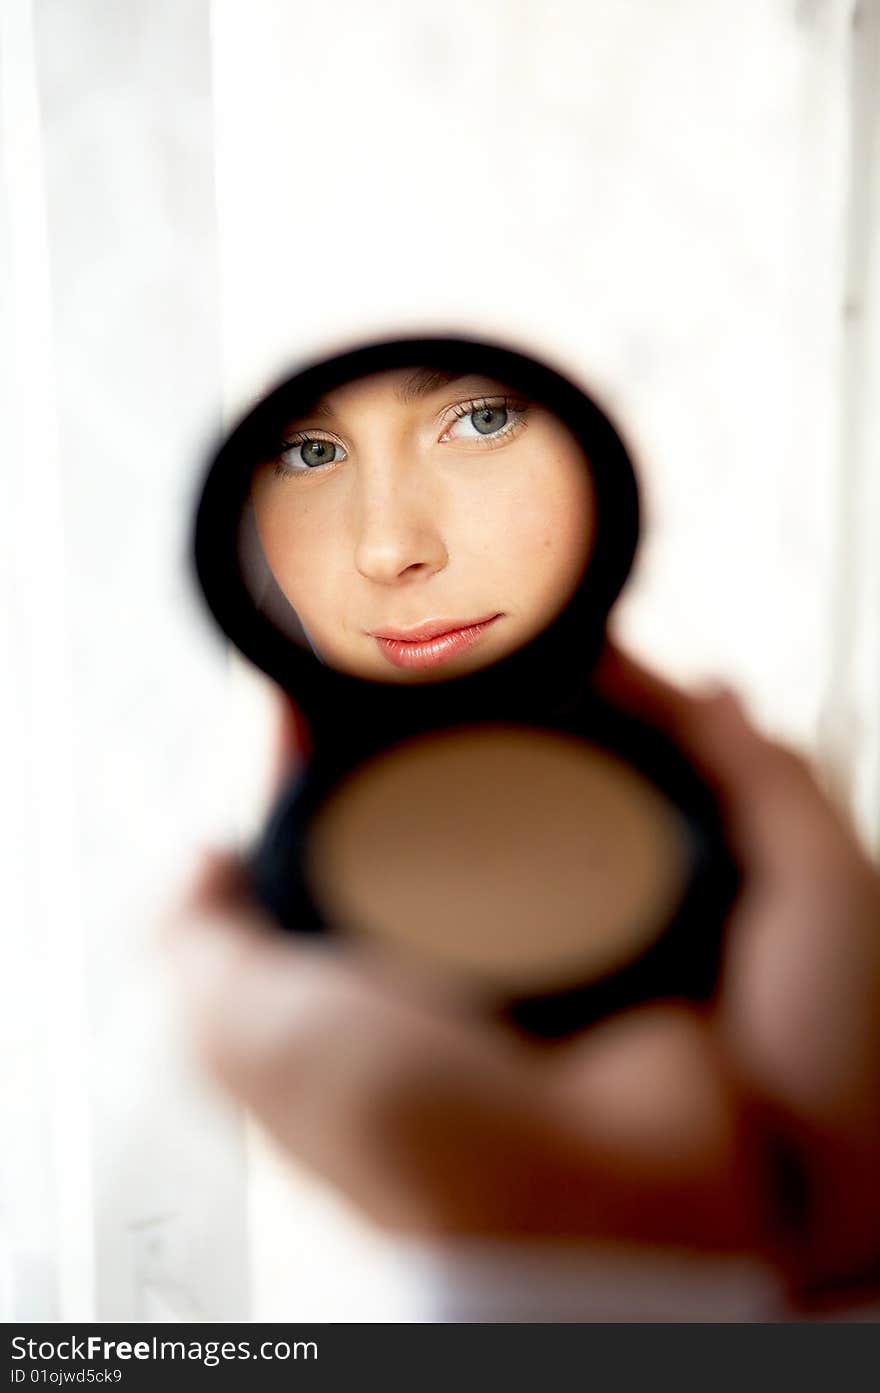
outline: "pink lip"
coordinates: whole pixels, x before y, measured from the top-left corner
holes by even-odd
[[[409,630],[389,629],[372,634],[384,656],[398,668],[425,668],[445,661],[475,644],[485,631],[501,615],[497,614],[478,621],[444,620],[432,621]]]

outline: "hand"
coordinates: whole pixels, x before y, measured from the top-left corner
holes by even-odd
[[[382,1227],[411,1234],[473,1233],[611,1239],[753,1253],[770,1259],[796,1288],[847,1281],[880,1267],[880,878],[802,760],[758,735],[729,694],[697,698],[670,687],[609,647],[598,679],[607,696],[651,720],[675,739],[715,789],[746,881],[730,923],[720,991],[707,1009],[667,1002],[630,1011],[559,1044],[531,1044],[501,1026],[472,1018],[362,953],[280,935],[249,896],[235,856],[211,855],[167,927],[166,938],[198,1051],[213,1076],[250,1111],[288,1154],[318,1171]],[[282,720],[282,745],[289,744],[293,727],[289,709]]]

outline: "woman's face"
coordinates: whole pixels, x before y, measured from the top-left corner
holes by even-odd
[[[585,453],[556,416],[490,378],[403,368],[362,378],[328,392],[306,415],[289,422],[282,453],[256,470],[252,492],[258,532],[269,566],[318,655],[332,667],[366,678],[411,683],[459,675],[505,656],[539,632],[571,597],[587,561],[594,529],[593,496]]]

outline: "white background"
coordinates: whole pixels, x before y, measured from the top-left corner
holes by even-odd
[[[222,420],[301,358],[389,330],[452,329],[514,340],[558,363],[605,398],[635,446],[647,499],[647,542],[616,620],[619,636],[674,677],[732,679],[766,727],[811,750],[855,808],[866,839],[880,845],[880,299],[877,250],[880,99],[880,4],[847,0],[564,0],[413,0],[398,4],[287,0],[4,0],[0,27],[2,179],[2,487],[3,647],[3,928],[0,1089],[6,1133],[0,1172],[0,1312],[8,1319],[371,1319],[415,1310],[393,1255],[316,1183],[288,1172],[199,1081],[183,1053],[154,948],[155,923],[200,841],[230,837],[255,817],[265,760],[263,695],[210,633],[187,573],[187,528],[202,459]]]

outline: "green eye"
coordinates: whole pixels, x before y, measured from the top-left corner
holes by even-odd
[[[283,443],[283,447],[277,458],[276,469],[282,477],[288,477],[293,474],[301,474],[347,459],[345,448],[332,440],[308,436],[304,434],[294,434]]]
[[[470,420],[477,432],[484,435],[492,434],[503,428],[507,423],[509,413],[505,407],[493,407],[485,406],[470,413]]]
[[[337,446],[329,441],[317,439],[311,439],[303,442],[299,448],[299,454],[302,462],[311,468],[332,462],[336,459],[338,452]]]
[[[501,445],[514,436],[524,426],[528,404],[505,399],[498,401],[485,399],[459,403],[454,410],[454,419],[442,439],[449,441],[484,443],[488,446]]]

